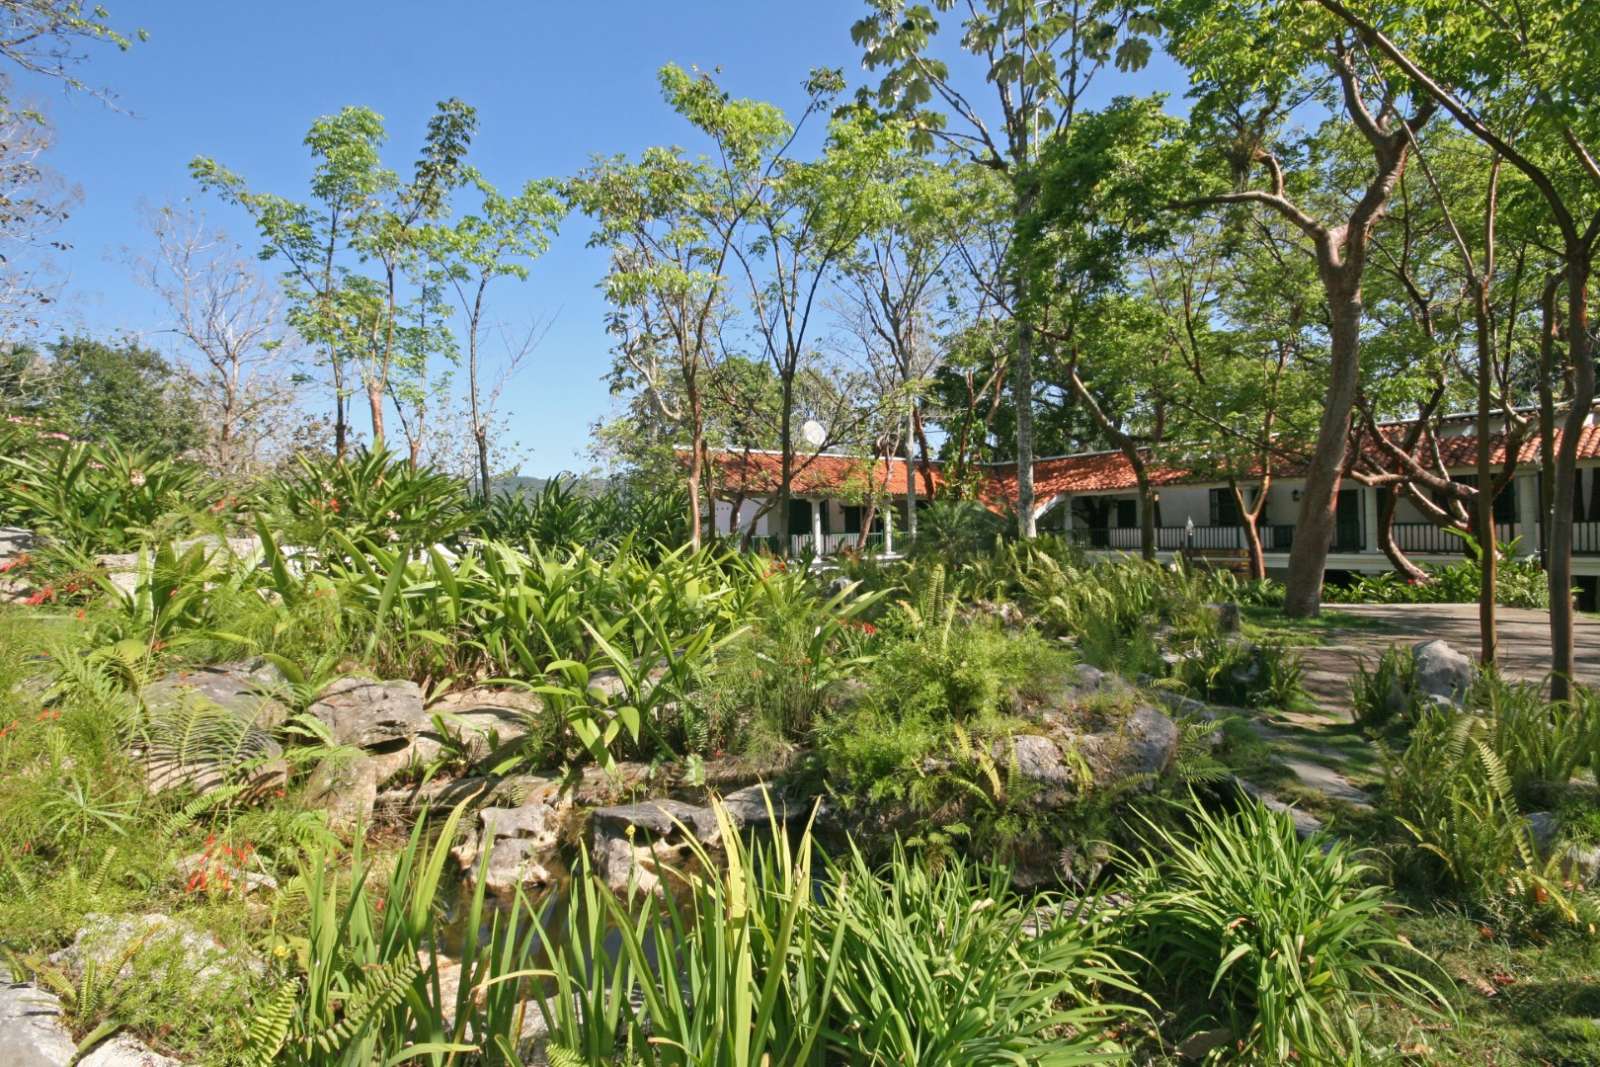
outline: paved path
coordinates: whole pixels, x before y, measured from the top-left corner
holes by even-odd
[[[1350,685],[1360,656],[1373,664],[1389,645],[1397,643],[1407,646],[1432,638],[1441,638],[1474,659],[1480,642],[1476,604],[1368,605],[1337,604],[1324,609],[1336,619],[1350,617],[1349,626],[1336,621],[1325,630],[1323,644],[1303,649],[1307,666],[1305,686],[1319,706],[1343,720],[1348,718]],[[1499,608],[1500,666],[1508,677],[1541,681],[1549,671],[1550,653],[1548,613],[1541,610]],[[1600,616],[1579,613],[1575,625],[1574,644],[1577,680],[1585,685],[1600,685]]]
[[[1350,722],[1350,685],[1360,658],[1372,663],[1393,643],[1408,647],[1426,639],[1441,638],[1471,657],[1479,647],[1476,604],[1442,605],[1330,605],[1326,610],[1330,620],[1321,644],[1302,648],[1306,664],[1305,687],[1318,706],[1318,711],[1277,713],[1271,722],[1251,719],[1251,727],[1277,750],[1279,762],[1302,788],[1356,809],[1370,809],[1372,797],[1346,775],[1356,773],[1369,783],[1374,776],[1371,747]],[[1499,614],[1500,664],[1509,677],[1542,681],[1549,669],[1548,613],[1541,611],[1501,608]],[[1574,645],[1578,680],[1588,685],[1600,684],[1600,616],[1578,615]],[[1295,813],[1303,834],[1320,823],[1311,815]],[[1271,804],[1284,805],[1267,790],[1246,786]]]

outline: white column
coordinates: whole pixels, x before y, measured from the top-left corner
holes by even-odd
[[[1539,550],[1539,510],[1540,498],[1538,474],[1518,474],[1514,481],[1518,520],[1517,534],[1519,538],[1518,554],[1522,556],[1536,556]]]
[[[812,522],[812,530],[815,554],[820,558],[824,553],[824,544],[822,528],[822,509],[826,502],[822,500],[815,500],[811,502]]]
[[[1363,548],[1365,552],[1376,553],[1378,549],[1377,528],[1379,519],[1378,494],[1376,487],[1366,486],[1362,488],[1363,512]]]
[[[1064,509],[1063,524],[1064,533],[1070,537],[1074,529],[1074,518],[1072,508],[1072,498],[1068,495],[1063,495],[1057,506]]]
[[[893,510],[892,505],[886,505],[882,511],[884,522],[884,554],[893,554]]]

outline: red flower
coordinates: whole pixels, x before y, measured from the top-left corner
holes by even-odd
[[[2,565],[0,565],[0,573],[5,573],[15,569],[19,569],[27,566],[30,561],[30,557],[28,553],[21,553]]]
[[[28,606],[38,606],[49,600],[53,600],[55,596],[55,590],[53,586],[46,586],[46,587],[24,599],[23,603]]]

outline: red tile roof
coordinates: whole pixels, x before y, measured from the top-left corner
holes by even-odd
[[[1122,452],[1098,452],[1036,460],[1034,469],[1035,499],[1042,502],[1056,495],[1133,490],[1137,484],[1131,464]],[[905,460],[877,461],[827,454],[810,457],[801,454],[796,459],[793,493],[804,496],[828,496],[860,492],[871,478],[890,493],[904,492],[906,468]],[[756,495],[777,491],[781,457],[771,452],[713,452],[719,482],[731,490]],[[987,464],[980,496],[992,509],[1007,505],[1016,500],[1016,470],[1014,462]],[[1447,468],[1458,470],[1475,466],[1477,442],[1475,435],[1439,436],[1440,453]],[[1211,480],[1183,468],[1153,464],[1148,474],[1156,487]],[[1600,460],[1600,426],[1586,425],[1579,440],[1579,460]],[[1520,463],[1537,463],[1540,454],[1536,432],[1524,440],[1517,456]],[[1362,447],[1379,467],[1387,469],[1392,464],[1373,441],[1366,440]],[[1498,467],[1505,459],[1505,434],[1496,434],[1492,441],[1491,462]],[[917,496],[927,497],[919,464],[914,479]],[[1280,477],[1298,477],[1298,469],[1288,465],[1277,470]],[[936,491],[944,482],[938,463],[932,465]],[[1383,431],[1395,439],[1404,431],[1404,426],[1390,426]]]
[[[897,458],[871,461],[858,457],[829,454],[801,454],[795,456],[791,491],[798,496],[838,496],[859,494],[870,485],[876,485],[891,494],[904,495],[906,480],[906,461]],[[741,492],[752,495],[776,492],[781,482],[781,457],[778,453],[762,451],[728,452],[716,451],[711,456],[718,484],[726,487],[726,492]],[[913,466],[915,492],[920,497],[928,496],[919,463]],[[931,468],[935,491],[944,483],[938,465],[934,463]]]

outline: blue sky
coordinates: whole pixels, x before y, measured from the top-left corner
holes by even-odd
[[[300,142],[311,119],[353,103],[371,106],[386,118],[391,139],[389,166],[408,169],[435,102],[455,95],[479,108],[480,128],[471,156],[491,180],[508,189],[532,177],[570,175],[596,153],[634,153],[651,144],[684,142],[685,126],[660,101],[654,73],[665,62],[722,68],[723,84],[738,95],[762,97],[791,110],[803,101],[799,85],[812,66],[841,66],[853,86],[867,80],[848,29],[865,8],[859,0],[614,0],[605,4],[340,0],[231,3],[170,0],[143,6],[111,1],[114,23],[144,28],[151,38],[128,52],[98,51],[81,72],[85,80],[114,91],[119,109],[24,80],[18,88],[43,103],[58,132],[49,163],[84,196],[62,235],[73,247],[57,262],[66,284],[56,322],[104,335],[130,332],[165,348],[160,308],[133,281],[122,251],[144,243],[139,209],[196,195],[185,166],[195,154],[209,155],[244,175],[255,188],[301,197],[310,166]],[[601,300],[595,286],[605,267],[603,252],[585,249],[589,221],[575,215],[526,283],[499,290],[496,317],[513,324],[554,317],[548,333],[504,396],[512,435],[525,453],[524,474],[588,468],[588,428],[612,406],[602,377],[609,363]],[[1181,76],[1162,60],[1141,74],[1105,82],[1104,93],[1182,92]],[[209,218],[254,248],[248,224],[201,197]]]

